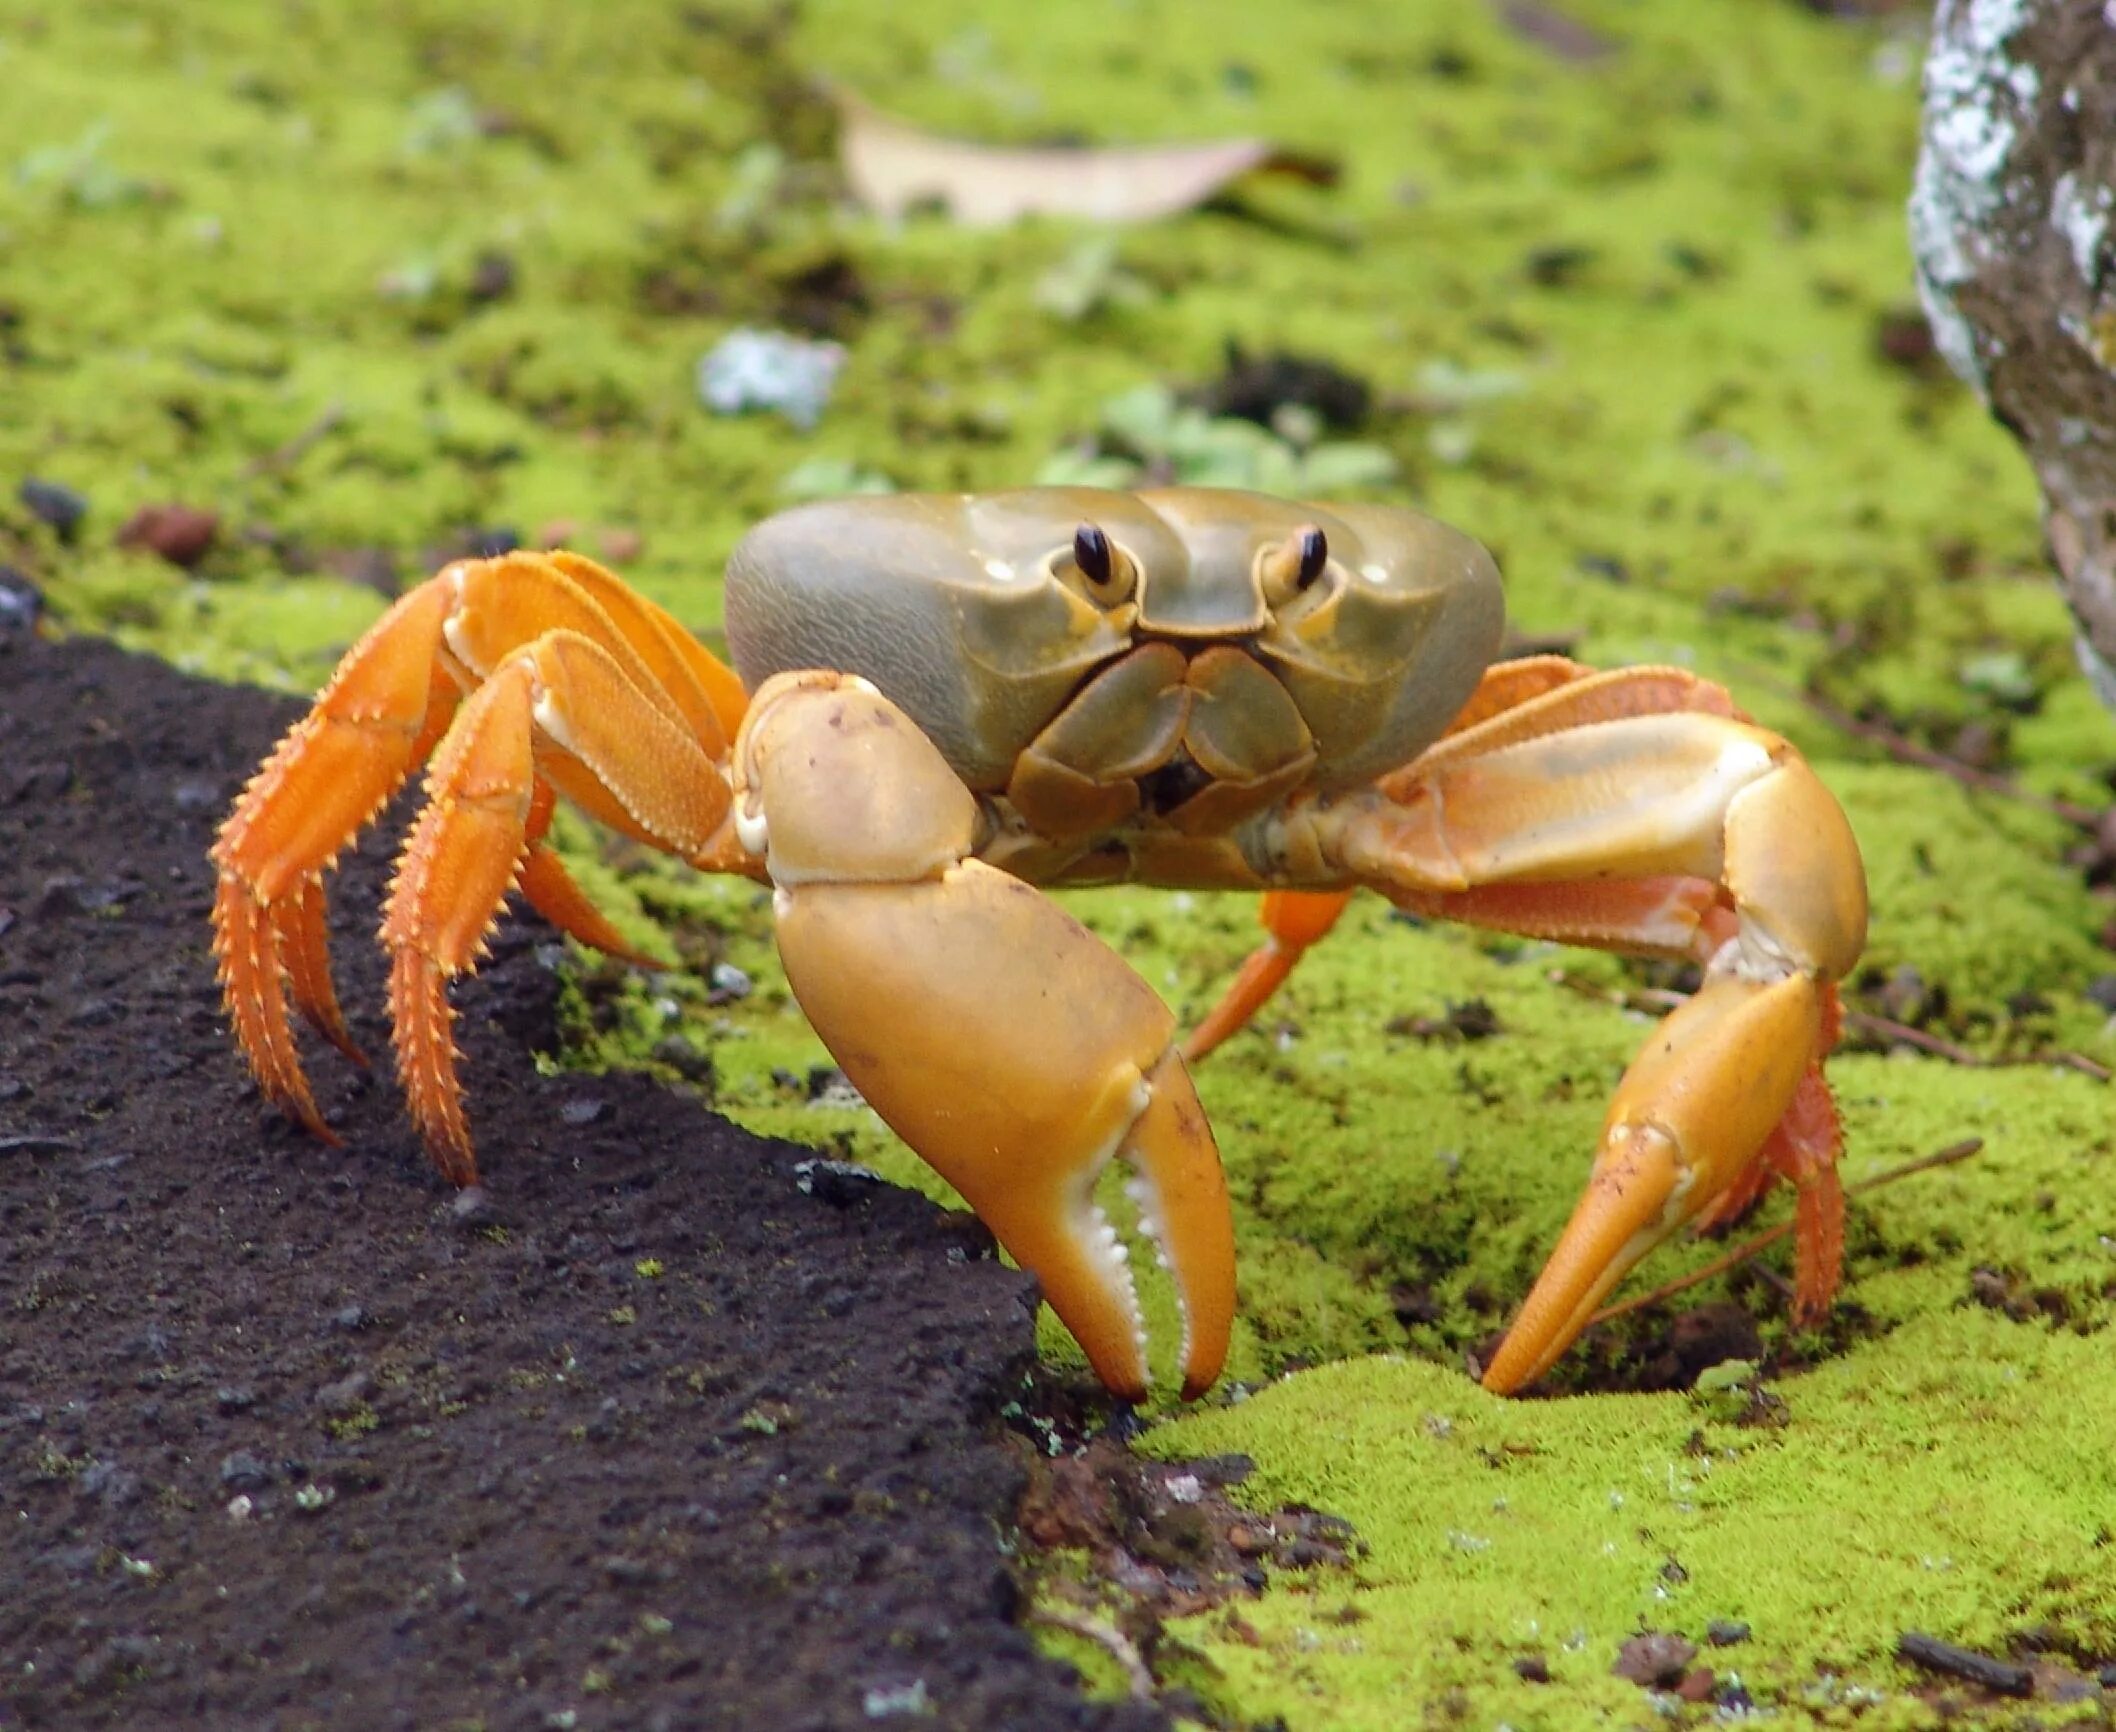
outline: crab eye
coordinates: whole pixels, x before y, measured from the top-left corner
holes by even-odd
[[[1329,552],[1326,535],[1318,525],[1310,524],[1298,528],[1282,542],[1265,550],[1260,557],[1260,567],[1266,599],[1274,605],[1285,603],[1309,591],[1324,575],[1328,568]]]
[[[1121,601],[1131,592],[1135,578],[1135,570],[1129,557],[1113,543],[1101,527],[1092,523],[1082,523],[1076,531],[1073,542],[1073,564],[1086,594],[1099,604],[1108,605]]]
[[[1328,560],[1328,548],[1325,534],[1319,526],[1309,525],[1298,532],[1298,564],[1293,583],[1296,590],[1306,590],[1323,572]]]

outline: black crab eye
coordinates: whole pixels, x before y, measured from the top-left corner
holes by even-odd
[[[1076,531],[1073,544],[1075,565],[1090,584],[1099,587],[1109,585],[1113,576],[1113,554],[1107,535],[1098,525],[1083,522]]]
[[[1298,561],[1294,577],[1295,590],[1306,591],[1322,574],[1328,562],[1328,547],[1325,534],[1319,526],[1309,525],[1297,532],[1298,548]]]
[[[1326,536],[1320,525],[1310,524],[1298,527],[1283,539],[1259,552],[1258,571],[1265,600],[1271,606],[1283,606],[1312,591],[1328,569],[1330,555]]]

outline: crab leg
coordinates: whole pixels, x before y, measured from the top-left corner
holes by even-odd
[[[786,975],[809,1020],[863,1096],[906,1142],[956,1188],[1043,1291],[1108,1388],[1136,1400],[1150,1387],[1140,1316],[1123,1249],[1092,1195],[1103,1168],[1119,1155],[1135,1170],[1131,1193],[1174,1278],[1184,1314],[1183,1390],[1194,1397],[1215,1381],[1224,1359],[1234,1301],[1232,1221],[1215,1143],[1173,1041],[1174,1016],[1114,952],[1034,889],[970,857],[980,821],[977,804],[924,736],[865,680],[814,672],[780,675],[760,689],[736,747],[736,826],[749,848],[765,851]]]
[[[251,781],[215,841],[214,947],[230,1019],[264,1095],[319,1136],[331,1141],[293,1043],[288,1003],[357,1063],[363,1062],[338,1006],[328,958],[325,875],[344,848],[437,746],[463,693],[516,649],[552,630],[572,630],[600,645],[652,705],[687,728],[709,753],[723,752],[743,699],[731,676],[658,608],[585,559],[521,554],[453,564],[402,598],[348,651],[312,710],[290,730]],[[532,846],[520,875],[525,894],[547,918],[584,941],[636,959],[544,848]],[[537,769],[607,822],[637,835],[620,806],[568,754],[554,748],[540,758]],[[551,788],[539,789],[526,838],[536,845],[549,821]]]
[[[446,983],[473,967],[529,852],[529,820],[536,797],[538,736],[550,740],[627,814],[629,829],[694,862],[708,858],[730,801],[725,778],[691,733],[650,698],[608,648],[576,632],[553,631],[511,654],[465,701],[433,758],[426,783],[427,802],[404,845],[385,914],[382,937],[391,957],[390,1006],[399,1066],[411,1114],[443,1175],[460,1186],[476,1182],[475,1158],[461,1103]]]
[[[1247,1024],[1291,974],[1307,950],[1329,934],[1356,892],[1348,890],[1274,890],[1264,893],[1259,914],[1267,939],[1246,960],[1215,1006],[1185,1040],[1185,1060],[1195,1064]],[[1535,656],[1496,664],[1488,670],[1448,730],[1448,738],[1468,732],[1501,712],[1525,704],[1562,686],[1591,677],[1591,670],[1560,656]]]
[[[1485,1385],[1503,1394],[1538,1376],[1575,1339],[1601,1298],[1651,1249],[1735,1191],[1759,1157],[1801,1175],[1816,1264],[1802,1284],[1811,1302],[1834,1286],[1827,1183],[1812,1176],[1834,1153],[1834,1123],[1818,1068],[1835,1034],[1834,986],[1863,948],[1866,908],[1863,872],[1848,821],[1814,774],[1782,738],[1720,712],[1724,694],[1685,675],[1649,670],[1571,684],[1444,743],[1375,794],[1343,801],[1316,819],[1325,853],[1407,906],[1621,948],[1699,955],[1708,962],[1704,987],[1666,1020],[1617,1088],[1587,1191],[1491,1367]],[[1688,689],[1684,709],[1654,714],[1657,704]]]
[[[1259,916],[1267,934],[1265,943],[1251,953],[1214,1007],[1182,1044],[1185,1061],[1196,1063],[1248,1023],[1290,975],[1308,948],[1329,934],[1356,893],[1355,889],[1324,891],[1274,890],[1263,893]]]

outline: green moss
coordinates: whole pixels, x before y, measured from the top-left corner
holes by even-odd
[[[1642,1629],[1683,1632],[1701,1644],[1711,1620],[1748,1623],[1752,1641],[1706,1659],[1764,1701],[1815,1709],[1820,1682],[1833,1676],[1877,1692],[1910,1722],[1926,1717],[1908,1693],[1919,1678],[1890,1664],[1897,1634],[1919,1628],[1998,1650],[2031,1626],[2073,1653],[2104,1653],[2116,1638],[2116,1559],[2108,1540],[2116,1473],[2099,1441],[2116,1421],[2103,1343],[1970,1309],[1920,1314],[1883,1342],[1777,1387],[1792,1411],[1783,1428],[1755,1430],[1720,1423],[1699,1398],[1653,1396],[1523,1404],[1489,1398],[1444,1367],[1379,1357],[1301,1374],[1235,1408],[1173,1421],[1147,1440],[1157,1454],[1248,1451],[1260,1464],[1242,1495],[1260,1507],[1302,1500],[1353,1520],[1372,1550],[1351,1575],[1309,1577],[1239,1609],[1254,1644],[1211,1613],[1178,1630],[1217,1666],[1249,1712],[1315,1728],[1388,1727],[1443,1704],[1472,1723],[1567,1724],[1644,1710],[1635,1686],[1609,1675],[1621,1641]],[[1547,1658],[1552,1684],[1524,1684],[1511,1662],[1532,1653]],[[1332,1615],[1348,1605],[1365,1615],[1340,1628]]]
[[[409,580],[467,529],[637,533],[627,574],[711,638],[732,541],[820,462],[910,486],[997,486],[1037,474],[1129,391],[1210,376],[1230,339],[1335,360],[1377,388],[1372,426],[1408,497],[1490,541],[1507,569],[1516,624],[1598,661],[1678,661],[1721,679],[1815,760],[1851,810],[1873,879],[1872,970],[1914,969],[1946,1002],[1939,1029],[1984,1060],[2064,1048],[2116,1058],[2086,985],[2108,968],[2061,820],[1887,757],[1800,692],[1944,750],[1986,748],[2033,794],[2100,802],[2111,724],[2075,676],[2024,465],[1964,391],[1881,355],[1876,321],[1911,298],[1904,228],[1918,38],[1789,6],[1569,1],[1617,50],[1587,63],[1551,53],[1492,8],[1382,0],[1227,7],[1200,0],[1004,10],[961,0],[609,7],[399,0],[370,17],[239,0],[189,10],[78,0],[0,38],[0,559],[33,572],[61,618],[223,676],[310,688],[384,600],[330,573],[377,549]],[[1637,978],[1612,961],[1409,923],[1361,904],[1261,1021],[1199,1071],[1237,1202],[1243,1302],[1229,1379],[1260,1394],[1170,1424],[1152,1447],[1255,1455],[1257,1499],[1304,1498],[1354,1518],[1375,1548],[1355,1575],[1280,1584],[1261,1604],[1184,1629],[1229,1717],[1348,1727],[1446,1715],[1526,1727],[1645,1712],[1607,1666],[1628,1631],[1747,1617],[1755,1644],[1711,1658],[1782,1710],[1883,1722],[1922,1713],[1886,1656],[1902,1626],[1995,1646],[2034,1624],[2106,1655],[2113,1643],[2107,1464],[2071,1440],[2112,1435],[2107,1095],[2076,1073],[1850,1053],[1836,1063],[1853,1179],[1973,1134],[1984,1153],[1854,1203],[1847,1299],[1811,1373],[1778,1381],[1787,1427],[1741,1432],[1685,1396],[1497,1405],[1455,1369],[1521,1294],[1573,1202],[1612,1082],[1647,1026],[1610,1000]],[[709,1081],[722,1111],[945,1193],[869,1112],[809,1083],[828,1058],[789,1000],[754,886],[703,880],[569,823],[560,844],[593,894],[666,972],[580,961],[570,979],[568,1064],[636,1063]],[[1068,313],[1038,287],[1094,237],[1052,221],[996,233],[868,221],[835,198],[808,74],[820,69],[913,120],[993,138],[1271,136],[1341,163],[1335,191],[1276,191],[1116,236],[1107,267],[1138,289]],[[847,343],[851,360],[820,428],[707,416],[693,394],[697,357],[732,325],[807,318]],[[1209,1005],[1255,935],[1238,901],[1129,891],[1067,898],[1190,1020]],[[112,545],[134,507],[168,498],[219,510],[224,534],[196,575]],[[91,514],[65,544],[15,499],[21,474],[80,488]],[[1407,1031],[1472,997],[1493,1007],[1499,1032],[1461,1045]],[[2019,1322],[1974,1303],[1980,1266],[2056,1321]],[[1148,1317],[1164,1355],[1176,1332],[1166,1287],[1150,1282]],[[1647,1267],[1662,1279],[1712,1254],[1674,1245]],[[1531,1687],[1507,1663],[1535,1649],[1557,1682]],[[716,962],[754,982],[743,998],[712,986]]]

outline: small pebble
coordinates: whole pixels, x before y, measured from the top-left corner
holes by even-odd
[[[1751,1626],[1745,1622],[1715,1619],[1708,1623],[1706,1633],[1708,1643],[1717,1648],[1741,1644],[1749,1640],[1751,1635]]]
[[[82,494],[61,484],[32,477],[23,479],[18,489],[18,498],[31,514],[56,532],[62,541],[71,543],[88,509],[88,501]]]
[[[344,1378],[320,1387],[315,1396],[316,1403],[326,1414],[340,1415],[350,1412],[359,1406],[371,1387],[371,1379],[363,1372],[354,1372]]]
[[[733,415],[753,411],[775,411],[804,432],[817,425],[847,356],[844,346],[833,342],[806,340],[778,331],[741,328],[730,333],[699,361],[696,390],[706,407],[718,415]]]
[[[1680,1684],[1697,1652],[1695,1645],[1673,1632],[1652,1632],[1628,1639],[1621,1645],[1618,1657],[1611,1669],[1617,1675],[1647,1688],[1674,1689]]]
[[[362,1305],[355,1303],[346,1306],[334,1313],[331,1320],[334,1326],[342,1331],[355,1332],[364,1329],[372,1322],[372,1316]]]
[[[117,541],[120,546],[145,550],[180,568],[192,569],[205,557],[217,536],[221,522],[217,512],[170,503],[141,506],[118,532]]]
[[[511,297],[516,287],[517,267],[512,255],[496,249],[489,249],[479,254],[474,264],[468,287],[469,298],[473,303],[488,304]]]
[[[495,1212],[488,1193],[482,1186],[473,1185],[458,1191],[446,1206],[451,1225],[467,1230],[480,1229],[494,1222]]]
[[[218,1473],[223,1484],[238,1492],[255,1492],[270,1484],[271,1474],[266,1464],[249,1451],[239,1450],[223,1456]]]
[[[252,1390],[243,1386],[222,1386],[214,1392],[216,1405],[221,1413],[230,1415],[248,1410],[256,1405],[256,1396]]]
[[[25,573],[14,567],[0,564],[0,632],[29,629],[35,626],[43,611],[43,596],[40,587]]]
[[[561,1118],[568,1126],[581,1127],[593,1125],[600,1122],[606,1117],[608,1110],[607,1103],[599,1098],[577,1097],[564,1103],[561,1109]]]

